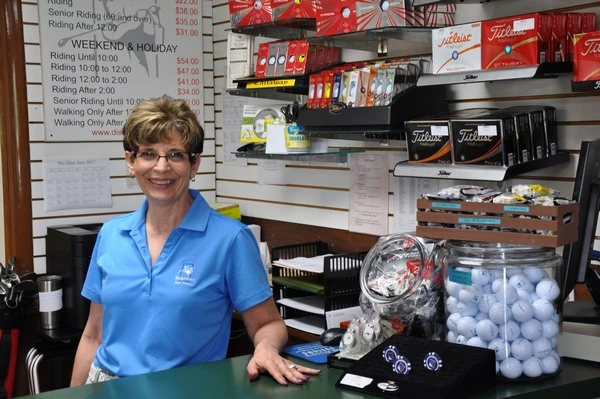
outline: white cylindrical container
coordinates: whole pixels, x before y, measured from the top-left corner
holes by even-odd
[[[487,348],[496,351],[496,369],[499,379],[514,380],[535,380],[559,374],[561,365],[558,346],[561,317],[558,304],[560,296],[560,270],[563,259],[551,248],[507,244],[449,241],[446,245],[446,253],[438,259],[443,263],[446,325],[446,340],[450,342]]]
[[[62,276],[56,275],[46,275],[38,277],[37,281],[39,294],[39,308],[41,319],[41,323],[42,329],[53,329],[59,327],[60,323],[60,312],[63,306]]]

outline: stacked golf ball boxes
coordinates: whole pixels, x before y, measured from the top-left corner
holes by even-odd
[[[559,275],[562,261],[553,248],[500,244],[448,241],[446,254],[442,259],[444,270],[446,329],[446,341],[453,343],[491,349],[496,352],[496,373],[500,379],[517,380],[533,380],[555,375],[560,372],[561,360],[559,355],[558,342],[561,320],[558,303],[561,297]]]

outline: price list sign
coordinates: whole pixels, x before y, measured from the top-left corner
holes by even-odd
[[[41,49],[42,53],[42,82],[44,101],[44,122],[47,141],[108,141],[121,140],[121,129],[131,110],[142,100],[167,94],[186,101],[202,121],[203,92],[202,65],[202,8],[200,0],[46,0],[38,2]]]

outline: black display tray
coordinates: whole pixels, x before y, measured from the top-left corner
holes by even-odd
[[[297,123],[310,132],[358,132],[362,133],[388,131],[404,131],[404,121],[431,115],[446,113],[448,109],[446,97],[446,88],[442,86],[436,86],[418,87],[414,86],[401,93],[397,94],[389,105],[385,106],[361,107],[350,107],[337,103],[325,109],[311,109],[304,107],[300,109]]]
[[[338,381],[336,387],[389,398],[415,399],[464,398],[469,395],[492,389],[496,386],[495,352],[491,350],[413,337],[394,335],[365,355],[353,365],[349,367]],[[393,365],[384,359],[383,352],[390,345],[394,345],[402,356],[409,360],[411,364],[411,371],[407,374],[400,374],[393,371]],[[424,358],[430,352],[436,352],[442,360],[442,368],[436,372],[424,368]],[[373,380],[368,384],[361,388],[341,383],[352,378],[352,376],[366,377]],[[397,389],[391,390],[390,385]]]

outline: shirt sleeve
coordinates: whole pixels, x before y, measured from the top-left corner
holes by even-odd
[[[264,301],[272,296],[272,290],[269,285],[265,269],[263,265],[258,246],[252,233],[245,225],[239,232],[233,242],[228,254],[226,278],[229,295],[235,308],[238,312],[242,312]]]
[[[96,303],[101,303],[101,297],[102,275],[99,267],[97,261],[100,255],[101,250],[100,250],[102,238],[102,228],[97,237],[91,258],[81,295],[86,298]]]

